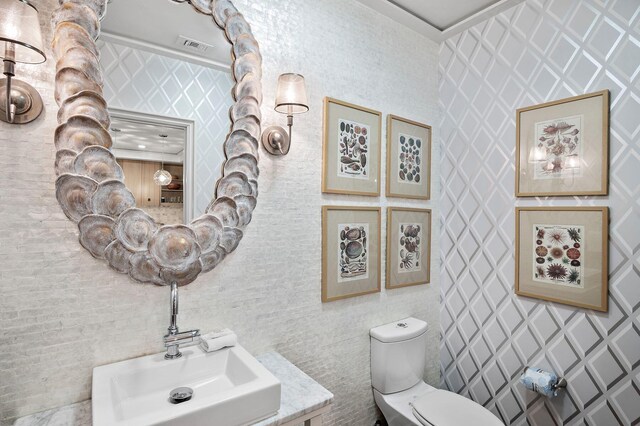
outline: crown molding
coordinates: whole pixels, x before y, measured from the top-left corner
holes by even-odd
[[[128,37],[113,33],[102,31],[98,40],[108,42],[114,43],[160,55],[206,67],[213,68],[217,70],[230,73],[230,64],[226,64],[212,59],[169,48],[134,38]]]
[[[357,1],[432,40],[439,43],[453,36],[518,4],[526,0],[502,0],[489,6],[474,14],[442,30],[438,29],[425,20],[386,0],[357,0]]]

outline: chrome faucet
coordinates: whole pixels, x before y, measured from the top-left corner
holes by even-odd
[[[171,319],[167,334],[163,338],[165,347],[167,348],[167,352],[165,355],[165,359],[175,359],[180,358],[182,354],[179,349],[179,346],[199,342],[200,336],[200,331],[196,329],[180,333],[177,325],[178,303],[178,286],[176,281],[171,283],[170,309]]]

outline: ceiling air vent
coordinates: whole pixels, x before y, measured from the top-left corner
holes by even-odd
[[[203,53],[205,53],[208,49],[212,47],[212,46],[203,42],[194,39],[179,35],[176,41],[176,45],[180,46],[187,50],[197,51]]]

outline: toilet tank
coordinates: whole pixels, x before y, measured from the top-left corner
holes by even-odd
[[[370,330],[371,344],[371,366],[372,386],[383,394],[395,393],[408,389],[422,380],[426,361],[427,329],[427,323],[417,319],[409,317],[395,322],[375,327]]]

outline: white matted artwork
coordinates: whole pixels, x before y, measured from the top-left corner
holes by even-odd
[[[322,211],[322,289],[321,293],[323,303],[380,291],[381,280],[380,251],[380,208],[373,207],[323,206]]]
[[[608,308],[608,207],[516,207],[515,294],[606,312]]]
[[[323,156],[322,192],[327,193],[374,196],[380,196],[380,165],[381,113],[370,109],[327,97],[324,101]]]
[[[390,289],[428,283],[430,282],[430,251],[431,229],[431,210],[427,209],[401,208],[388,207],[387,212],[387,268],[385,288]]]
[[[517,197],[550,196],[603,195],[608,194],[609,90],[596,92],[518,109],[516,113],[516,158],[515,191]]]
[[[386,195],[390,197],[399,197],[426,200],[430,199],[431,147],[431,127],[427,125],[389,114],[387,120],[387,162]]]

